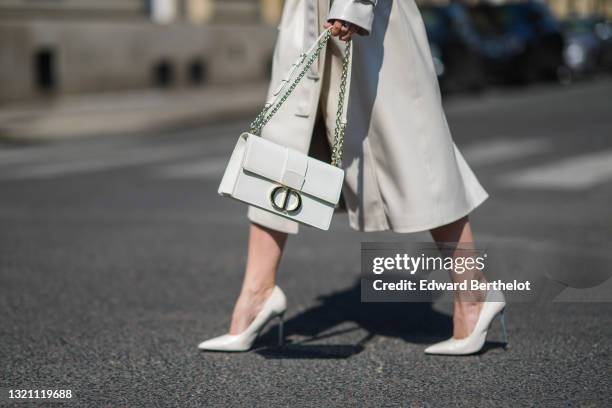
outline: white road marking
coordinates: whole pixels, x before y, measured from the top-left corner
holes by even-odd
[[[0,151],[0,180],[43,179],[81,173],[89,173],[157,162],[186,159],[193,160],[199,153],[201,157],[197,162],[203,167],[196,170],[187,168],[174,170],[176,177],[196,177],[198,173],[208,177],[212,177],[222,173],[223,165],[218,157],[223,156],[223,162],[227,159],[232,147],[227,141],[236,139],[244,126],[239,123],[229,125],[222,125],[174,132],[175,138],[157,141],[152,144],[142,139],[126,137],[125,139],[97,139],[82,143],[36,146],[31,146]],[[181,136],[188,136],[188,141],[182,141]],[[213,164],[201,164],[213,159]]]
[[[203,151],[205,146],[202,142],[195,143],[183,144],[176,146],[159,146],[147,148],[143,147],[130,149],[131,150],[113,152],[104,156],[71,161],[26,166],[16,169],[8,169],[0,173],[0,179],[26,179],[30,178],[39,179],[51,178],[66,175],[78,173],[86,173],[132,166],[183,158],[192,156],[199,151]]]
[[[158,177],[175,179],[180,178],[184,179],[213,178],[219,178],[221,177],[229,159],[229,157],[217,158],[203,158],[199,160],[187,163],[164,166],[153,171],[153,174]]]
[[[504,175],[500,180],[503,185],[521,188],[577,191],[591,188],[612,179],[612,151],[598,152],[572,157],[551,163],[530,168]]]
[[[500,162],[523,158],[551,151],[552,147],[550,140],[540,139],[524,139],[520,140],[504,139],[497,139],[491,141],[469,145],[461,149],[467,162],[472,166],[481,166],[500,163]]]
[[[39,164],[44,161],[53,162],[70,160],[76,158],[81,159],[85,155],[99,155],[128,148],[153,147],[146,140],[131,136],[106,138],[101,136],[90,140],[76,140],[72,143],[68,141],[64,141],[59,144],[46,144],[38,146],[30,146],[4,149],[0,149],[0,166],[7,165],[17,165],[29,163]],[[172,138],[179,143],[182,137],[189,137],[192,142],[195,135],[200,139],[200,143],[210,149],[218,149],[221,144],[225,146],[225,140],[236,138],[247,125],[242,122],[230,124],[221,124],[200,128],[172,131]],[[165,145],[172,145],[170,140],[159,142]]]
[[[80,143],[67,145],[53,145],[31,146],[17,148],[13,148],[5,150],[0,150],[0,166],[13,165],[19,165],[31,163],[38,164],[45,162],[64,161],[73,158],[91,154],[96,154],[100,155],[112,150],[117,150],[126,147],[130,147],[127,139],[120,141],[115,141],[115,143],[110,143],[107,141],[91,141],[85,144]]]

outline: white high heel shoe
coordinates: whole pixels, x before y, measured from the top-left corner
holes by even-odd
[[[261,310],[246,330],[239,334],[235,335],[226,334],[203,342],[198,345],[199,350],[233,352],[246,351],[250,349],[261,331],[269,321],[275,318],[279,318],[279,346],[283,344],[284,340],[283,333],[283,316],[286,310],[286,297],[279,287],[275,286],[271,294],[264,304]]]
[[[507,334],[505,320],[505,309],[506,303],[502,292],[498,291],[489,291],[480,313],[478,320],[473,332],[468,337],[461,339],[452,338],[435,344],[425,349],[425,354],[454,355],[467,355],[476,353],[481,350],[485,343],[488,330],[495,317],[500,316],[504,343],[507,343]],[[502,300],[491,301],[491,299],[500,299]]]

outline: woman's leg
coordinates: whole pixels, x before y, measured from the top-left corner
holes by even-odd
[[[255,318],[274,288],[276,280],[276,274],[286,240],[288,234],[251,223],[249,231],[248,253],[246,269],[241,292],[234,308],[230,330],[230,334],[238,334],[244,331]]]
[[[456,292],[454,297],[453,330],[453,337],[457,339],[465,338],[471,334],[478,320],[484,297],[482,293],[466,293]],[[431,235],[438,245],[449,243],[453,246],[457,244],[458,249],[453,252],[452,256],[474,256],[474,240],[468,217],[467,216],[454,222],[431,230]],[[476,279],[482,282],[485,281],[483,274],[477,269],[473,269],[465,272],[463,274],[451,273],[451,277],[454,282],[461,282],[467,279]]]

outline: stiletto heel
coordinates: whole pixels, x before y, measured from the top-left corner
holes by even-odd
[[[504,313],[506,305],[503,294],[499,291],[489,291],[483,305],[477,322],[473,332],[468,337],[461,339],[451,338],[442,342],[432,345],[425,350],[425,354],[458,355],[467,355],[476,353],[480,351],[485,343],[488,330],[493,320],[499,315],[501,320],[502,330],[504,338],[507,345],[507,336]]]
[[[508,344],[508,339],[506,323],[505,314],[505,308],[499,313],[500,318],[500,322],[502,330],[502,335],[504,344],[504,348],[507,348]]]
[[[284,327],[283,329],[284,323],[284,314],[282,314],[278,316],[279,321],[278,326],[278,346],[281,347],[284,345]]]
[[[275,286],[269,298],[267,299],[262,308],[253,321],[242,333],[235,335],[227,334],[203,342],[198,345],[198,349],[210,351],[246,351],[250,349],[262,330],[268,322],[277,317],[280,319],[279,328],[279,342],[283,341],[283,316],[286,310],[286,297],[279,287]]]

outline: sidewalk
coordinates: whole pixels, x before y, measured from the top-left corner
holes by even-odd
[[[170,127],[199,124],[221,119],[247,115],[254,115],[264,102],[267,86],[263,83],[235,86],[216,86],[193,90],[168,91],[154,90],[132,91],[127,92],[66,96],[59,98],[40,101],[30,101],[0,106],[0,141],[29,142],[48,142],[88,136],[132,133]]]

